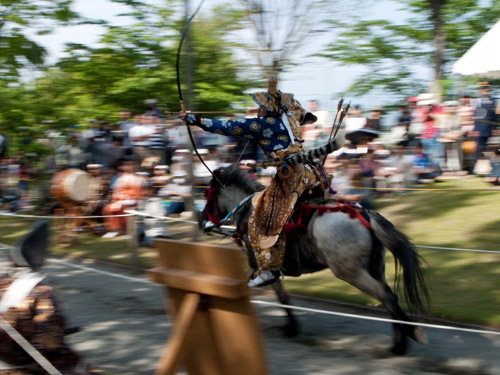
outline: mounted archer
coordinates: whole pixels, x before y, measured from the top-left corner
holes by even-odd
[[[248,221],[248,232],[253,252],[257,261],[258,268],[248,286],[262,286],[273,282],[280,273],[285,253],[286,236],[282,231],[284,225],[291,216],[297,201],[304,192],[319,187],[326,190],[328,183],[323,176],[321,164],[313,159],[314,153],[305,154],[302,144],[302,134],[301,125],[315,123],[316,117],[305,110],[292,94],[277,90],[277,78],[271,77],[268,82],[268,92],[253,93],[252,97],[259,107],[258,117],[245,119],[240,121],[224,121],[209,119],[189,113],[179,115],[189,125],[195,125],[209,132],[230,136],[242,137],[256,141],[270,160],[279,167],[275,177],[267,187],[252,198],[253,212]],[[340,143],[335,140],[323,148],[322,153],[330,152],[341,147]]]

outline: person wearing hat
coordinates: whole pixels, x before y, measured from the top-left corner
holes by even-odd
[[[146,110],[145,115],[161,118],[163,117],[163,111],[157,106],[158,100],[156,99],[145,99],[144,103],[147,109]]]
[[[284,224],[289,220],[296,202],[303,192],[322,183],[321,176],[315,165],[309,163],[299,164],[295,166],[287,165],[285,159],[290,156],[303,153],[301,125],[316,122],[316,117],[305,110],[292,94],[277,90],[277,78],[271,77],[268,81],[268,91],[251,94],[258,107],[258,117],[246,118],[238,121],[228,120],[224,121],[211,119],[188,113],[179,115],[189,125],[195,125],[209,132],[225,135],[251,139],[258,143],[263,151],[270,160],[283,163],[268,187],[254,196],[252,202],[254,209],[248,223],[249,236],[259,269],[249,283],[251,287],[266,285],[274,281],[279,274],[284,257],[286,236],[282,231]]]
[[[474,128],[472,133],[476,140],[477,144],[475,156],[475,162],[482,157],[487,145],[488,138],[492,136],[497,128],[498,123],[496,121],[495,108],[493,99],[490,92],[490,87],[488,82],[478,82],[478,97],[476,100],[476,105],[474,117]]]
[[[67,326],[65,318],[58,302],[53,288],[45,282],[46,276],[42,271],[49,239],[49,226],[47,221],[39,221],[33,225],[32,230],[17,243],[9,248],[9,253],[12,267],[8,275],[0,276],[0,317],[12,328],[29,343],[21,346],[16,343],[17,335],[10,330],[0,329],[0,365],[8,374],[19,374],[32,375],[46,373],[42,368],[40,355],[59,372],[63,374],[74,375],[78,374],[89,375],[94,373],[84,358],[71,348],[65,335],[76,332],[76,328]],[[40,356],[33,359],[28,352],[35,347]]]

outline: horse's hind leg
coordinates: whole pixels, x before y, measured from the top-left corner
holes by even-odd
[[[298,323],[293,312],[290,308],[284,307],[284,309],[287,315],[287,324],[283,328],[285,335],[289,337],[296,336],[298,332]],[[286,293],[280,280],[279,279],[271,285],[276,293],[281,304],[286,305],[290,305],[289,295]]]
[[[384,280],[378,280],[373,277],[365,270],[359,270],[356,274],[352,274],[347,277],[338,276],[357,288],[380,301],[389,311],[393,319],[403,321],[412,321],[401,308],[398,303],[398,299]],[[413,326],[400,323],[394,323],[393,326],[395,337],[393,346],[390,350],[397,355],[404,355],[408,349],[408,337],[420,341],[416,334]]]
[[[408,349],[408,342],[407,338],[409,337],[418,342],[426,342],[425,334],[423,332],[420,328],[415,326],[401,323],[393,323],[393,328],[395,337],[393,346],[390,351],[397,355],[405,355]],[[393,319],[401,321],[406,321],[410,322],[412,321],[399,305],[397,296],[392,291],[389,286],[385,283],[386,295],[385,300],[382,301],[384,305],[389,311]]]

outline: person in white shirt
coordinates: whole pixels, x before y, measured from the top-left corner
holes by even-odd
[[[355,106],[355,107],[344,120],[346,133],[347,133],[364,128],[366,126],[367,120],[362,114],[362,111],[359,106]]]
[[[144,159],[152,155],[150,154],[149,143],[150,136],[155,132],[155,128],[150,125],[148,119],[143,116],[137,116],[137,120],[135,125],[130,128],[128,134],[132,144],[133,153],[135,162],[140,166]]]
[[[375,178],[377,189],[392,188],[406,188],[411,186],[416,182],[416,178],[412,172],[413,156],[406,153],[405,141],[402,141],[396,145],[389,157],[381,161],[383,165],[377,170]]]

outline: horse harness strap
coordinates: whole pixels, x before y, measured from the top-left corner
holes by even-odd
[[[296,223],[290,223],[285,225],[284,230],[288,232],[297,231],[307,233],[307,227],[311,219],[313,214],[318,213],[318,217],[328,212],[341,212],[347,214],[350,218],[359,220],[371,233],[373,229],[370,223],[354,205],[337,202],[335,206],[317,206],[306,203],[300,203],[299,216]]]
[[[237,211],[246,203],[253,198],[256,193],[253,193],[245,198],[237,204],[235,208],[228,213],[224,218],[220,219],[220,216],[212,215],[205,207],[205,211],[207,212],[208,222],[204,225],[205,229],[213,228],[213,227],[222,225]],[[213,194],[220,188],[220,184],[210,188],[205,191],[205,196],[207,200],[207,205],[213,201],[216,207],[217,214],[220,214],[220,210],[217,201],[213,199]]]

